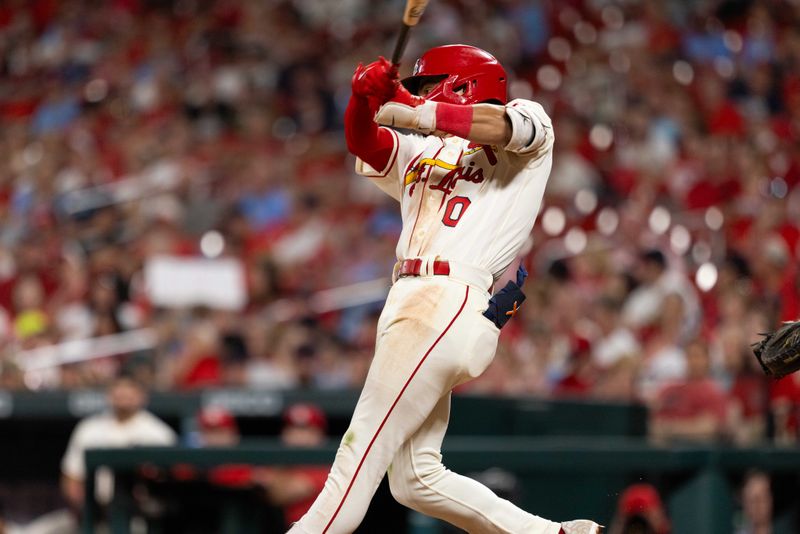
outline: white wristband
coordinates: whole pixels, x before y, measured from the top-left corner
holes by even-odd
[[[418,119],[418,126],[417,130],[429,134],[436,130],[436,109],[437,103],[432,101],[425,101],[424,103],[416,108]]]

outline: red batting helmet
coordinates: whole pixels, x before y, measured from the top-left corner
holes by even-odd
[[[494,102],[502,104],[507,103],[507,76],[505,70],[495,57],[483,50],[469,45],[447,45],[430,49],[417,60],[411,76],[402,80],[403,85],[413,94],[417,94],[421,86],[426,83],[433,82],[437,85],[424,97],[430,100],[443,102],[472,104],[482,102]],[[463,89],[463,93],[458,97],[454,94],[444,90],[446,85],[456,92]]]

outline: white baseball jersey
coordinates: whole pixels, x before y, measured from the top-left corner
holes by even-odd
[[[396,251],[398,259],[425,256],[434,256],[482,268],[492,273],[495,280],[500,277],[528,238],[539,210],[552,163],[552,149],[554,138],[550,119],[538,103],[517,99],[505,105],[514,133],[508,146],[503,148],[479,145],[457,137],[441,137],[401,133],[391,130],[395,138],[394,149],[387,167],[378,171],[359,159],[356,165],[357,172],[372,179],[382,190],[400,202],[403,222],[403,229]]]
[[[173,430],[165,423],[149,412],[142,410],[126,421],[120,422],[111,413],[103,413],[84,418],[74,429],[61,465],[62,473],[73,479],[81,480],[85,478],[86,470],[84,454],[88,448],[124,448],[136,446],[162,446],[173,445],[177,439]],[[97,496],[102,503],[110,502],[113,492],[113,478],[109,469],[102,468],[97,471],[96,480]]]

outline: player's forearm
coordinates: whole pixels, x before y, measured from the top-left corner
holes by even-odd
[[[378,171],[384,169],[388,163],[392,153],[394,141],[391,133],[384,128],[379,127],[373,120],[374,111],[370,106],[366,98],[353,95],[350,99],[345,114],[345,137],[349,151]]]
[[[471,106],[462,106],[472,108],[472,115],[471,126],[465,139],[483,145],[506,146],[510,140],[512,132],[510,122],[503,106],[488,104],[476,104]],[[443,127],[447,127],[446,123],[441,129],[444,131]]]
[[[66,475],[62,474],[61,481],[61,488],[63,496],[70,506],[76,509],[80,509],[83,505],[84,499],[84,490],[83,481]]]
[[[389,102],[378,111],[375,120],[380,124],[402,128],[412,129],[425,133],[450,134],[480,144],[501,146],[505,147],[511,139],[513,134],[511,122],[504,106],[485,104],[464,105],[429,101],[425,101],[419,105],[411,105],[394,102]]]

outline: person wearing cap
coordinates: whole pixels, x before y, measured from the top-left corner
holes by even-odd
[[[669,534],[672,529],[659,494],[654,486],[644,483],[630,485],[622,494],[618,502],[617,513],[608,534]]]
[[[267,468],[257,471],[256,480],[266,488],[271,504],[284,508],[284,515],[287,526],[298,520],[306,513],[325,484],[330,466],[310,466],[299,465],[283,468]],[[321,409],[313,404],[296,404],[289,407],[283,414],[283,426],[280,437],[283,444],[290,448],[304,448],[321,446],[326,441],[327,419]]]
[[[211,406],[202,409],[197,418],[199,437],[199,445],[203,447],[227,447],[239,445],[240,437],[238,426],[234,417],[231,412],[224,408],[215,406]]]
[[[201,410],[197,417],[197,424],[199,432],[199,446],[212,448],[217,447],[236,447],[240,441],[240,433],[235,417],[228,409],[218,406],[207,406]],[[240,464],[224,464],[211,468],[207,473],[207,478],[209,482],[218,486],[231,487],[247,487],[255,485],[254,476],[255,469],[252,465]]]

